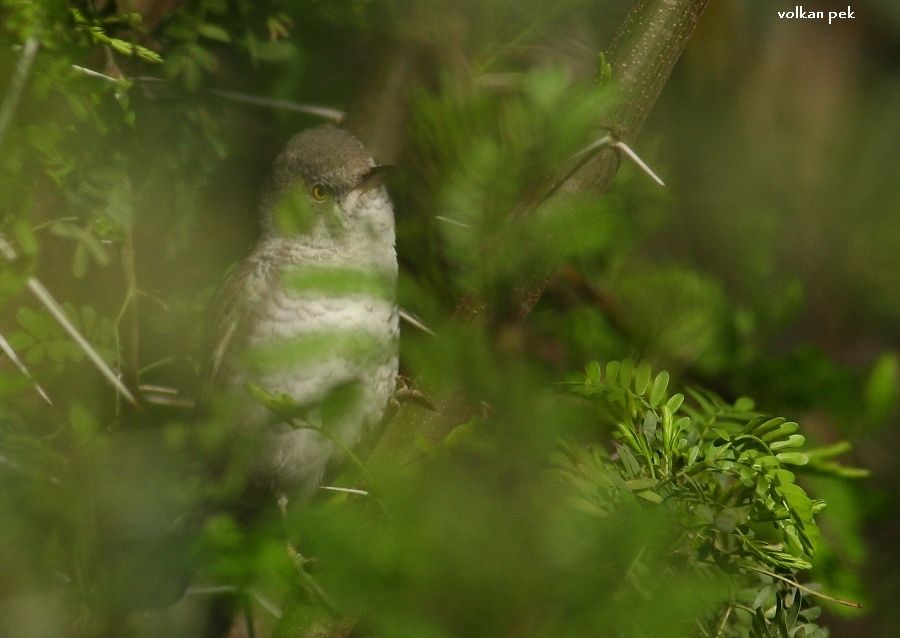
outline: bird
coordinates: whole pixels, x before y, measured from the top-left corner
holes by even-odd
[[[329,124],[301,131],[292,137],[276,158],[260,199],[261,235],[245,259],[230,273],[215,300],[214,340],[209,365],[209,383],[223,392],[244,397],[234,416],[235,426],[260,441],[251,463],[253,482],[265,484],[281,499],[287,495],[309,497],[319,487],[328,468],[337,463],[379,423],[394,392],[398,370],[399,313],[396,300],[397,266],[393,205],[383,182],[389,167],[377,164],[364,146],[353,134]],[[283,403],[288,402],[299,419],[286,418],[251,396],[260,393]]]

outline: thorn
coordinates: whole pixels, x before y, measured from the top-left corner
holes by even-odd
[[[440,215],[436,215],[435,218],[440,221],[463,228],[470,229],[473,227],[471,225],[445,216]]]
[[[369,492],[365,490],[358,489],[352,488],[348,488],[333,486],[319,486],[321,490],[331,491],[359,495],[364,496],[368,496]]]
[[[587,154],[604,147],[608,146],[616,149],[622,152],[630,159],[657,184],[664,187],[665,183],[627,144],[610,134],[607,134],[592,143],[572,156],[573,159]]]
[[[408,312],[402,309],[399,309],[399,314],[400,318],[416,328],[432,336],[436,336],[436,333],[430,329],[415,316]]]
[[[616,148],[624,153],[643,171],[660,186],[665,187],[665,183],[628,145],[618,139],[612,145],[612,147]]]
[[[282,610],[274,603],[261,593],[254,589],[248,590],[248,591],[262,608],[274,617],[279,620],[282,616]]]
[[[194,410],[196,406],[196,402],[191,399],[183,399],[175,398],[165,395],[142,393],[142,398],[145,403],[189,411]]]
[[[33,378],[24,362],[18,356],[11,346],[2,334],[0,334],[0,348],[10,359],[18,369],[27,379],[31,381],[36,391],[51,407],[53,403],[40,384]]]
[[[573,159],[591,152],[602,147],[614,145],[615,139],[610,135],[608,134],[593,142],[583,149],[575,153],[572,157]]]
[[[99,79],[109,82],[118,84],[121,81],[113,77],[83,66],[72,64],[71,67],[78,73],[92,78]]]
[[[151,384],[140,384],[137,389],[142,392],[150,392],[171,395],[176,395],[180,393],[177,388],[166,386]]]

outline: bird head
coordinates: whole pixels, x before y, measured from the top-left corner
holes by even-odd
[[[344,130],[326,125],[302,131],[293,137],[276,159],[263,195],[262,208],[262,224],[265,233],[303,237],[313,240],[332,241],[342,236],[361,233],[372,236],[389,235],[393,241],[393,216],[391,204],[383,185],[384,177],[389,167],[377,165],[359,140]]]

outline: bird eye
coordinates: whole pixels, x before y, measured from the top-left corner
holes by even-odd
[[[314,199],[318,202],[323,202],[328,197],[329,191],[327,187],[321,184],[315,184],[312,189],[312,194]]]

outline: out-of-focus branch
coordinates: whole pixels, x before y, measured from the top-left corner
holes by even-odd
[[[378,64],[361,74],[360,86],[342,124],[362,141],[379,163],[393,164],[397,162],[406,144],[406,124],[408,117],[408,105],[411,91],[420,84],[423,76],[421,44],[407,41],[389,41],[374,48],[370,58]]]
[[[28,38],[24,44],[22,53],[11,80],[9,88],[0,108],[0,143],[1,143],[11,122],[18,105],[25,84],[35,57],[40,47],[39,41],[34,38]]]

